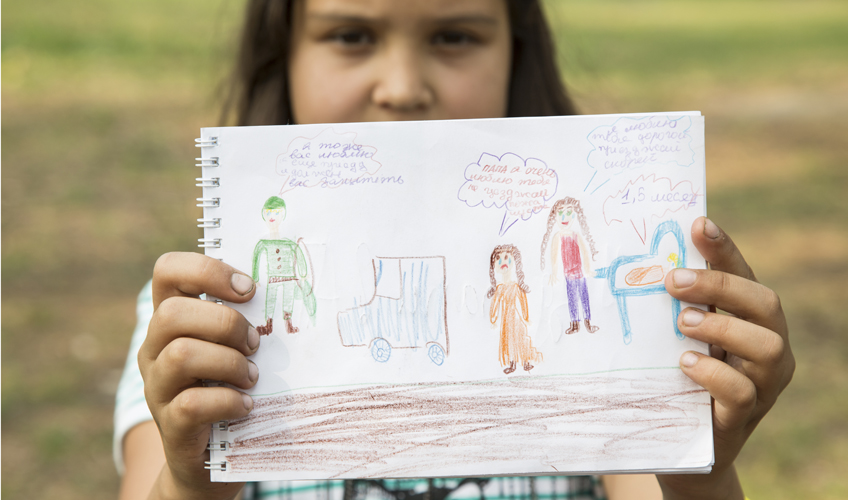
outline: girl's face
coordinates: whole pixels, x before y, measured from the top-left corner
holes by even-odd
[[[497,257],[495,264],[495,268],[498,273],[502,275],[504,282],[508,281],[511,276],[512,271],[514,267],[514,260],[512,254],[509,252],[501,252]]]
[[[570,228],[572,224],[573,216],[574,211],[572,206],[566,206],[559,209],[558,214],[559,219],[561,228]]]
[[[502,117],[506,115],[511,64],[511,39],[506,0],[296,0],[293,5],[289,74],[292,111],[296,124],[319,123]]]

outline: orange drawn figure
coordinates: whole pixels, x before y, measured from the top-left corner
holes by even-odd
[[[534,348],[527,331],[529,320],[529,311],[527,299],[529,288],[524,282],[520,251],[514,245],[498,245],[491,254],[489,271],[491,286],[486,298],[493,298],[490,308],[490,320],[493,326],[500,322],[499,356],[501,364],[506,367],[504,373],[509,374],[515,371],[518,364],[522,365],[525,371],[529,371],[535,366],[531,363],[537,363],[543,360],[542,354]],[[496,274],[502,279],[497,283]]]

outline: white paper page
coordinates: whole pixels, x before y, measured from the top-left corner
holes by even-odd
[[[248,274],[257,273],[258,293],[248,304],[233,304],[254,326],[271,329],[254,357],[260,371],[252,415],[215,434],[228,448],[212,456],[227,469],[211,476],[223,481],[384,477],[425,477],[661,470],[708,470],[713,461],[710,396],[681,373],[677,360],[687,349],[707,353],[706,345],[682,337],[675,329],[675,316],[684,307],[665,292],[662,279],[674,267],[706,268],[688,236],[693,220],[705,214],[704,120],[697,111],[688,113],[256,127],[203,128],[202,139],[217,137],[217,145],[201,148],[207,164],[216,156],[219,166],[202,169],[204,178],[218,178],[220,186],[203,188],[203,198],[218,198],[221,206],[205,209],[204,218],[221,218],[220,228],[206,229],[205,238],[220,240],[221,247],[206,251]],[[286,209],[262,210],[282,198]]]

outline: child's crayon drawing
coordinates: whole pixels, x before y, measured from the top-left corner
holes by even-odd
[[[481,205],[485,208],[503,209],[504,213],[498,233],[502,236],[519,220],[527,220],[534,214],[544,210],[546,202],[555,195],[558,184],[558,176],[555,170],[538,158],[523,158],[513,153],[506,153],[500,156],[483,153],[477,161],[467,166],[464,173],[465,180],[456,197],[471,207]]]
[[[447,327],[445,281],[445,257],[380,257],[373,259],[374,281],[374,295],[367,303],[339,312],[337,320],[339,335],[344,346],[368,346],[374,360],[383,364],[389,360],[393,348],[425,348],[431,361],[439,367],[443,364],[449,348]]]
[[[643,267],[635,268],[626,274],[625,279],[626,284],[630,286],[644,286],[661,282],[669,271],[678,266],[679,259],[676,253],[670,253],[665,264],[658,264],[647,267]]]
[[[708,471],[712,460],[710,395],[683,374],[678,360],[689,349],[708,355],[708,346],[680,335],[675,325],[682,305],[669,297],[662,283],[674,267],[706,268],[687,231],[704,212],[703,117],[693,114],[524,118],[513,120],[458,120],[215,128],[204,133],[219,140],[202,155],[222,158],[219,167],[204,167],[204,177],[218,177],[221,182],[204,188],[204,197],[220,198],[221,205],[205,209],[204,217],[221,221],[203,234],[222,243],[205,253],[253,275],[258,291],[250,301],[225,304],[243,314],[262,335],[260,348],[250,358],[262,374],[256,387],[246,391],[254,400],[254,411],[217,434],[230,448],[215,453],[228,469],[213,472],[213,480],[230,481],[596,473],[655,469],[693,472]]]
[[[667,256],[666,261],[672,263],[673,267],[686,267],[686,247],[680,226],[673,219],[660,224],[655,231],[652,240],[650,254],[621,256],[613,260],[610,266],[596,270],[595,278],[606,279],[611,293],[615,296],[625,344],[631,343],[632,335],[627,304],[627,297],[667,293],[665,287],[662,283],[662,279],[665,275],[664,264],[654,264],[632,268],[631,264],[657,261],[661,240],[667,235],[674,238],[678,248],[677,253],[673,253]],[[679,300],[672,298],[672,323],[677,336],[681,341],[684,337],[677,326],[677,319],[681,309]],[[617,281],[620,274],[624,274],[624,287]],[[649,274],[653,277],[651,281],[645,282]]]
[[[591,324],[592,316],[586,277],[590,272],[590,261],[598,253],[579,201],[571,197],[566,197],[556,202],[550,210],[546,230],[541,247],[541,266],[543,271],[545,266],[545,253],[550,249],[551,274],[549,279],[550,285],[558,285],[560,272],[563,275],[567,292],[569,313],[571,321],[565,334],[573,334],[579,332],[581,319],[588,333],[598,332],[598,327]],[[587,249],[587,241],[591,254],[591,258]]]
[[[262,209],[262,217],[269,231],[269,237],[258,241],[253,252],[252,279],[258,283],[260,277],[259,270],[262,257],[266,261],[265,274],[267,278],[264,317],[264,323],[256,327],[261,336],[273,333],[273,322],[278,296],[281,292],[283,317],[287,333],[293,334],[298,332],[299,328],[294,326],[292,321],[295,299],[301,299],[310,317],[314,317],[317,305],[309,274],[312,268],[303,245],[279,236],[279,226],[286,216],[286,206],[284,200],[274,195],[267,199]]]
[[[680,167],[688,167],[696,163],[697,157],[693,148],[692,119],[688,116],[668,116],[654,115],[639,117],[620,117],[613,124],[599,126],[588,134],[587,139],[592,148],[586,158],[586,162],[595,172],[583,191],[593,194],[597,191],[613,177],[623,173],[648,166],[658,165]]]
[[[287,393],[255,398],[250,418],[264,423],[261,429],[251,428],[249,418],[230,421],[229,432],[235,436],[226,455],[230,471],[272,474],[281,469],[298,478],[315,477],[314,470],[322,470],[326,478],[410,478],[425,470],[438,477],[454,475],[459,468],[472,477],[515,471],[560,474],[567,470],[582,470],[586,461],[622,461],[635,467],[648,463],[675,464],[667,450],[692,447],[691,434],[709,431],[710,404],[707,392],[676,370],[654,371],[641,378],[630,372],[581,376],[511,377],[480,381],[374,385],[335,388],[317,393]],[[510,462],[520,457],[523,465],[509,467]]]
[[[606,197],[603,204],[603,213],[606,224],[610,225],[615,222],[622,223],[628,221],[643,243],[646,241],[648,224],[652,225],[657,219],[663,220],[668,216],[683,210],[687,210],[698,205],[698,199],[704,195],[696,190],[692,182],[686,180],[674,183],[669,177],[659,177],[655,174],[641,175],[629,181],[615,193]]]
[[[515,371],[518,365],[528,372],[534,368],[533,364],[543,361],[543,354],[533,347],[527,328],[529,321],[529,310],[527,298],[529,287],[525,284],[520,251],[513,245],[507,244],[496,246],[490,257],[489,275],[491,286],[486,297],[492,299],[489,317],[492,326],[499,325],[499,359],[506,375]]]
[[[361,184],[403,184],[403,179],[401,175],[376,176],[383,164],[373,158],[378,151],[375,147],[361,144],[356,142],[357,133],[339,133],[331,128],[327,128],[314,137],[297,137],[290,142],[286,152],[277,156],[276,163],[276,172],[285,178],[279,195],[297,188],[311,188],[334,189],[345,186],[353,186]]]

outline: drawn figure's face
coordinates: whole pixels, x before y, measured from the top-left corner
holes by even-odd
[[[495,271],[503,276],[503,281],[508,281],[512,274],[514,267],[514,259],[512,253],[504,251],[499,254],[495,262]]]
[[[572,224],[574,209],[571,205],[560,208],[558,211],[558,216],[560,223],[561,228],[570,228]]]
[[[297,124],[321,123],[502,117],[506,115],[512,52],[512,41],[506,0],[302,0],[293,3],[289,72],[290,94],[294,119]]]
[[[285,219],[286,213],[285,208],[278,208],[276,209],[265,209],[262,214],[265,221],[269,229],[273,230],[279,227],[280,223]]]

